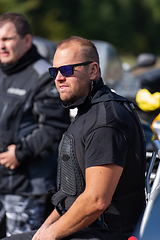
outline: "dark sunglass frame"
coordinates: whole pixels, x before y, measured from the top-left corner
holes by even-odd
[[[68,77],[73,75],[74,73],[74,67],[86,65],[88,65],[94,62],[90,61],[86,61],[88,62],[84,62],[70,65],[65,65],[57,68],[55,67],[51,67],[49,68],[49,72],[51,76],[51,77],[55,79],[58,73],[59,70],[63,76]]]

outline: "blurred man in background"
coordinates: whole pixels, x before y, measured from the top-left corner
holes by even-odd
[[[6,212],[6,217],[7,235],[37,229],[41,225],[45,218],[48,195],[48,190],[55,187],[56,178],[57,152],[58,144],[61,138],[62,133],[66,130],[70,122],[69,111],[63,108],[55,85],[48,72],[48,67],[51,65],[39,55],[36,48],[32,43],[32,35],[30,26],[27,20],[21,14],[13,13],[5,13],[0,16],[0,200]]]

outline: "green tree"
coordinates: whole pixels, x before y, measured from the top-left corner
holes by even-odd
[[[19,12],[25,15],[31,24],[34,35],[41,36],[57,42],[72,35],[78,35],[90,39],[95,39],[107,41],[113,44],[121,53],[125,52],[137,54],[143,51],[157,53],[155,54],[160,54],[159,38],[160,20],[160,5],[159,0],[80,0],[22,0],[0,0],[0,14],[9,11]]]

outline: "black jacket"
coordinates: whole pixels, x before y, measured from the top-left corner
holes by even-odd
[[[0,151],[2,152],[7,151],[8,144],[16,144],[16,156],[21,165],[13,171],[0,165],[0,193],[38,194],[46,194],[48,189],[53,186],[54,187],[56,172],[56,166],[57,148],[62,134],[70,124],[69,111],[64,109],[61,105],[61,101],[53,80],[50,78],[48,69],[51,65],[38,55],[37,51],[33,45],[32,48],[16,63],[8,67],[1,64],[0,75]]]

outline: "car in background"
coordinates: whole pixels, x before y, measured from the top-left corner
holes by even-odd
[[[160,69],[149,69],[155,65],[156,61],[156,56],[152,54],[148,53],[143,53],[138,56],[135,63],[134,67],[123,68],[128,64],[122,62],[118,53],[115,47],[111,44],[105,41],[93,40],[93,42],[97,48],[100,58],[100,62],[101,74],[104,81],[106,85],[113,89],[119,94],[135,102],[135,97],[137,92],[143,87],[150,84],[151,86],[153,81],[160,80]],[[160,89],[160,83],[159,85],[159,91]],[[142,71],[137,71],[140,70]]]
[[[39,54],[47,60],[52,66],[53,57],[57,47],[57,43],[41,37],[35,36],[33,38],[33,44],[36,46],[39,53]]]
[[[116,84],[117,82],[121,81],[123,74],[123,70],[122,63],[118,54],[114,46],[110,43],[104,41],[96,40],[92,40],[92,41],[95,45],[97,49],[99,54],[100,62],[101,74],[104,81],[109,87],[113,88]]]

